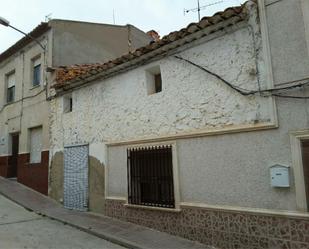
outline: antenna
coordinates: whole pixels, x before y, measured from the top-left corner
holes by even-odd
[[[45,22],[47,22],[51,20],[52,18],[51,19],[52,13],[49,13],[49,14],[45,16]]]
[[[113,23],[115,26],[115,10],[113,8]]]
[[[200,11],[206,9],[207,7],[215,5],[223,2],[223,0],[222,0],[212,3],[206,5],[200,6],[200,0],[197,0],[197,8],[188,9],[184,9],[184,16],[186,13],[193,12],[198,12],[198,21],[200,21]]]

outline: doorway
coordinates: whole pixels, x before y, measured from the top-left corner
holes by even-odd
[[[65,147],[64,150],[64,207],[70,209],[82,211],[88,211],[88,145],[78,145],[80,146]]]
[[[18,162],[19,144],[19,134],[17,133],[13,133],[15,134],[11,134],[11,153],[7,175],[8,178],[16,178],[17,176]]]
[[[307,209],[309,212],[309,140],[302,140],[301,143],[302,158],[304,175],[305,188],[307,203]]]

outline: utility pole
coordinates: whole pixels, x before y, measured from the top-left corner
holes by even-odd
[[[200,15],[201,10],[203,10],[210,6],[212,6],[223,2],[223,0],[218,1],[216,2],[201,6],[200,4],[200,0],[197,0],[197,8],[188,9],[184,9],[184,16],[186,13],[193,12],[197,12],[198,14],[198,20],[199,22],[201,18]]]

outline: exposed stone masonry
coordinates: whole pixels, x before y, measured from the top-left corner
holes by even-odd
[[[124,201],[112,200],[106,200],[106,215],[119,219],[145,226],[175,235],[184,237],[188,239],[197,241],[223,249],[232,249],[236,248],[249,249],[309,249],[309,218],[297,218],[269,215],[258,214],[246,212],[224,211],[195,207],[182,206],[180,212],[171,212],[124,207]]]

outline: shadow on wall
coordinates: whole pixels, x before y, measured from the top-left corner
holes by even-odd
[[[52,157],[50,169],[49,184],[49,196],[57,201],[62,203],[63,201],[63,184],[64,180],[63,163],[64,161],[63,152],[56,152],[54,156]]]
[[[104,192],[105,188],[104,173],[105,165],[97,159],[93,157],[89,156],[89,211],[91,211],[103,214],[104,210],[105,200]],[[49,196],[59,202],[63,203],[63,195],[64,187],[63,189],[64,177],[64,173],[63,166],[64,159],[63,152],[56,152],[51,161],[50,174],[50,180],[49,178],[50,187]]]
[[[97,159],[93,157],[89,156],[89,210],[94,212],[101,213],[103,214],[104,210],[105,202],[105,193],[104,195],[105,187],[105,180],[104,176],[105,176],[104,171],[105,167],[103,163],[102,163]]]

